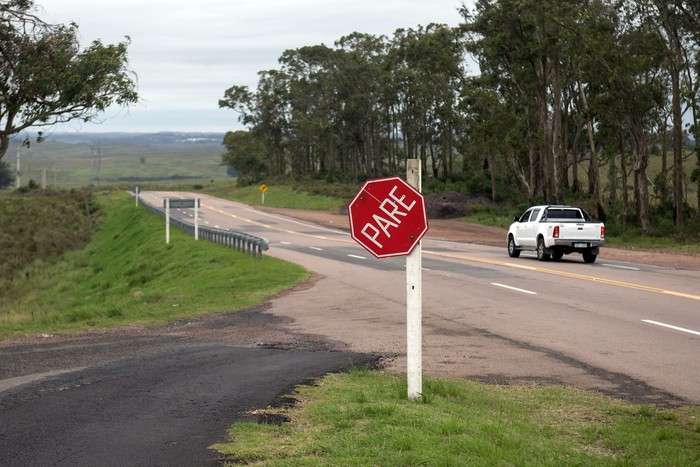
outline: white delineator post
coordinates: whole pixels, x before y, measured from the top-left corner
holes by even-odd
[[[199,240],[199,220],[198,222],[199,216],[198,212],[200,200],[201,199],[197,198],[195,199],[194,212],[194,236],[195,240]]]
[[[420,400],[422,396],[422,247],[420,241],[406,258],[407,312],[407,368],[408,400]],[[419,159],[408,159],[407,164],[407,175],[406,182],[421,192],[421,168]]]
[[[170,244],[170,199],[166,197],[165,201],[166,221],[166,244]]]

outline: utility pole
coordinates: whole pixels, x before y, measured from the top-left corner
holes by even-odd
[[[100,141],[91,145],[92,165],[92,183],[96,186],[99,182],[100,178],[100,174],[102,153],[102,145]]]

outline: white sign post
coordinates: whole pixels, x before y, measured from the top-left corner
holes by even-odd
[[[420,400],[422,396],[422,264],[422,249],[421,242],[418,243],[406,258],[407,324],[407,368],[408,400]],[[407,164],[407,183],[421,192],[421,168],[419,159],[408,159]]]

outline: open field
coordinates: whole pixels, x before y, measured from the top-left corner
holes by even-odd
[[[230,178],[227,172],[227,167],[221,165],[222,146],[217,141],[197,142],[158,142],[138,141],[131,143],[127,140],[102,138],[97,136],[91,140],[80,140],[73,142],[56,141],[50,140],[21,149],[21,182],[24,186],[32,179],[40,186],[44,180],[49,187],[76,187],[92,185],[131,184],[168,181],[185,182],[205,182]],[[3,159],[14,169],[16,165],[16,155],[17,149],[15,145]]]

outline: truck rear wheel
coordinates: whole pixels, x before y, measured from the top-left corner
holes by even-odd
[[[515,244],[514,240],[513,235],[509,235],[507,244],[507,248],[509,256],[514,258],[518,258],[520,255],[520,250],[518,250]]]
[[[583,259],[585,263],[594,263],[597,257],[597,255],[586,251],[582,253]]]
[[[546,249],[544,243],[544,239],[540,236],[537,241],[537,247],[536,251],[537,259],[541,261],[548,261],[550,258],[550,254],[546,253]]]

